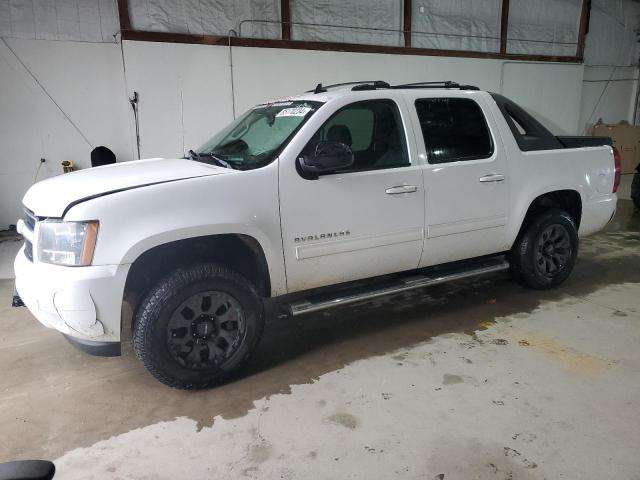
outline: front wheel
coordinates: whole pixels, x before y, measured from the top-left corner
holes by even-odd
[[[556,287],[567,279],[574,267],[578,248],[578,239],[577,230],[573,219],[567,212],[557,209],[550,209],[539,214],[518,237],[509,255],[512,273],[515,279],[527,286],[538,289],[546,289]]]
[[[158,282],[143,301],[136,316],[133,331],[133,344],[135,352],[152,375],[168,386],[184,389],[196,389],[209,387],[222,382],[243,365],[257,345],[263,330],[264,318],[262,303],[253,285],[237,273],[217,264],[199,264],[176,270]]]

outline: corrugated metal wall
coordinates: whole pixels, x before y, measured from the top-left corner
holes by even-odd
[[[280,0],[129,0],[131,21],[135,30],[198,34],[227,35],[233,30],[237,36],[275,39],[280,38]],[[403,0],[291,0],[292,39],[301,40],[403,46]],[[0,36],[13,38],[105,42],[114,42],[119,28],[116,0],[5,0],[0,3]],[[412,0],[412,45],[416,47],[494,52],[499,51],[501,0]],[[507,53],[575,56],[578,36],[581,0],[510,0]],[[625,65],[636,64],[638,59],[637,29],[640,22],[640,3],[632,0],[592,0],[591,19],[585,58],[587,64],[608,64]]]
[[[0,4],[0,36],[14,38],[97,42],[116,42],[115,36],[119,30],[118,13],[116,0],[2,0]]]

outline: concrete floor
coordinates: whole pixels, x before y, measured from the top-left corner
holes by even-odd
[[[300,319],[271,319],[259,351],[239,380],[204,393],[168,390],[146,373],[126,343],[122,359],[92,358],[72,348],[58,333],[44,329],[26,310],[8,308],[12,282],[0,280],[0,319],[5,329],[0,341],[0,460],[37,457],[55,460],[59,479],[283,478],[444,479],[640,479],[640,215],[627,200],[621,200],[616,218],[606,231],[582,241],[577,268],[567,283],[557,290],[542,292],[523,289],[503,275],[451,284]]]

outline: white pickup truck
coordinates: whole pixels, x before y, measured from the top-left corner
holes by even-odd
[[[35,184],[24,196],[25,214],[18,227],[26,242],[15,261],[16,292],[40,322],[63,333],[74,344],[97,355],[119,355],[122,328],[131,322],[134,349],[149,371],[160,381],[175,388],[203,388],[220,382],[245,363],[260,339],[265,319],[263,302],[273,297],[295,315],[470,276],[510,269],[515,279],[533,288],[556,287],[570,275],[577,255],[578,239],[602,229],[615,214],[620,161],[608,138],[555,137],[529,114],[505,97],[451,82],[392,85],[378,81],[318,87],[304,94],[255,106],[185,158],[134,161],[67,174]],[[134,315],[124,315],[123,302],[129,302]]]

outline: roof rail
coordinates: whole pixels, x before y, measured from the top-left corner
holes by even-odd
[[[449,89],[472,90],[479,90],[477,86],[458,84],[457,82],[449,81],[432,81],[428,82],[419,82],[407,84],[395,85],[390,88],[397,89],[407,89],[430,88],[442,88]]]
[[[423,81],[425,82],[420,82],[404,84],[397,85],[394,87],[399,88],[419,86],[443,86],[447,87],[452,86],[458,86],[457,82],[449,81]]]
[[[460,84],[452,81],[431,81],[394,85],[390,85],[388,82],[380,80],[372,80],[368,81],[359,81],[339,83],[325,86],[320,83],[312,90],[308,90],[307,93],[315,93],[315,94],[327,92],[331,88],[354,85],[351,90],[354,91],[383,89],[413,89],[436,88],[468,90],[480,90],[476,86]]]
[[[327,89],[351,85],[370,85],[376,88],[391,88],[387,82],[379,80],[368,80],[364,81],[357,81],[340,83],[323,86],[322,83],[318,83],[314,90],[309,90],[305,93],[311,93],[309,92],[317,93],[322,93],[327,91]]]
[[[383,89],[387,89],[392,88],[387,82],[383,81],[376,81],[372,83],[365,83],[356,85],[350,90],[355,91],[370,90]]]

